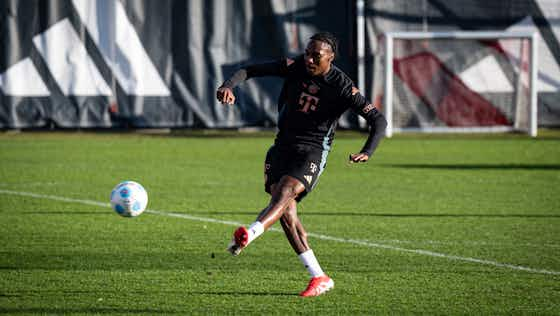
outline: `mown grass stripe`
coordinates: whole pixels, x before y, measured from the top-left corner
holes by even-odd
[[[560,275],[560,272],[549,270],[532,268],[518,265],[496,262],[496,261],[467,257],[458,256],[419,249],[411,249],[367,241],[343,238],[313,233],[308,233],[308,236],[322,240],[353,244],[359,245],[372,248],[378,248],[427,256],[443,258],[450,260],[467,262],[504,268],[532,273],[552,275]],[[84,204],[105,207],[110,207],[110,203],[106,203],[95,201],[82,199],[68,198],[59,196],[39,194],[35,193],[0,189],[0,194],[7,194],[23,196],[42,199],[49,199],[63,202]],[[196,221],[221,224],[235,226],[244,225],[243,223],[218,219],[194,216],[182,213],[178,213],[148,209],[146,212],[151,214],[186,219]],[[271,231],[281,232],[281,229],[271,228]]]

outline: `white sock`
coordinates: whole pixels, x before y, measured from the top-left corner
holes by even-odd
[[[312,277],[316,277],[324,275],[324,273],[319,264],[311,248],[307,251],[302,253],[298,256],[301,261],[304,265]]]
[[[249,226],[248,230],[249,234],[248,239],[248,243],[250,243],[264,232],[264,225],[259,221],[257,221],[255,222]]]

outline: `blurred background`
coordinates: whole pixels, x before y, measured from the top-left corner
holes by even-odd
[[[357,0],[335,1],[305,0],[192,0],[188,1],[122,0],[2,0],[0,6],[0,129],[98,128],[109,129],[138,128],[274,128],[277,116],[276,101],[283,81],[273,78],[263,78],[248,81],[236,89],[237,103],[235,107],[224,107],[215,100],[215,89],[239,67],[248,63],[261,62],[301,53],[311,35],[319,31],[331,32],[340,39],[339,55],[335,63],[351,77],[370,100],[384,111],[384,39],[387,32],[410,31],[422,32],[467,31],[536,32],[538,45],[537,106],[539,127],[560,127],[560,67],[560,0]],[[455,53],[428,45],[429,58],[418,58],[418,43],[403,45],[408,48],[392,57],[396,68],[395,118],[403,126],[422,126],[428,121],[437,126],[513,125],[516,107],[510,114],[503,103],[511,98],[496,97],[496,93],[523,94],[530,85],[515,78],[527,75],[530,58],[523,58],[524,43],[509,52],[507,43],[496,39],[467,50],[453,43]],[[340,123],[343,128],[358,129],[365,127],[354,114],[342,117]],[[471,112],[476,122],[448,118],[457,111],[457,104]],[[413,85],[417,80],[443,83],[443,93]],[[431,66],[411,71],[408,61]]]

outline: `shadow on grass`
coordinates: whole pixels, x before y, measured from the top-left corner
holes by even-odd
[[[554,170],[560,170],[560,164],[383,164],[383,166],[394,168],[417,169],[425,169],[470,170]]]
[[[560,218],[560,215],[542,214],[448,214],[444,213],[440,214],[431,214],[427,213],[421,214],[403,214],[381,213],[345,213],[341,212],[337,213],[309,212],[302,212],[302,215],[319,216],[355,216],[362,217],[360,216],[373,217],[432,217],[436,218],[443,217],[451,217],[449,218],[457,217],[459,218],[468,217],[493,218],[491,217],[500,218]]]
[[[183,314],[186,312],[173,310],[157,309],[139,309],[117,308],[86,308],[88,307],[80,308],[43,308],[39,307],[35,308],[30,307],[16,308],[6,308],[2,307],[0,310],[0,314],[14,315],[15,314],[54,314],[58,315],[74,313],[93,314],[144,314],[151,315],[172,314]]]
[[[182,248],[181,244],[175,244],[178,250],[161,252],[157,250],[159,244],[149,245],[143,250],[138,250],[135,246],[132,250],[122,249],[117,253],[111,249],[103,252],[62,248],[58,250],[51,248],[46,252],[40,249],[14,249],[10,251],[0,251],[0,259],[6,263],[1,264],[0,272],[7,273],[30,270],[61,271],[109,271],[117,273],[124,273],[132,271],[154,270],[161,271],[186,271],[195,272],[202,276],[206,275],[208,280],[214,279],[213,272],[219,270],[219,274],[235,273],[242,267],[248,269],[263,270],[261,262],[257,261],[240,263],[230,259],[231,255],[227,254],[225,250],[226,242],[224,237],[224,242],[217,247],[214,243],[201,251],[195,252]],[[286,266],[280,261],[274,261],[268,264],[267,268],[279,273],[293,271],[292,267]],[[213,257],[210,252],[214,253]]]
[[[18,212],[18,214],[29,215],[104,215],[111,214],[111,212],[109,211],[56,211],[20,211],[22,212]]]
[[[21,297],[21,295],[15,294],[6,294],[0,293],[0,297],[9,298],[17,298]]]
[[[300,296],[296,293],[280,292],[258,292],[250,291],[246,292],[234,291],[196,291],[194,292],[189,292],[186,294],[199,295],[204,295],[227,296]]]
[[[457,218],[469,217],[492,218],[560,218],[560,215],[550,214],[475,214],[464,213],[462,214],[438,213],[369,213],[347,212],[312,212],[302,211],[297,213],[301,216],[321,216],[344,217],[400,217],[404,218],[411,217],[431,217],[438,218],[442,217]],[[192,213],[198,215],[258,215],[258,212],[208,212],[206,213]]]

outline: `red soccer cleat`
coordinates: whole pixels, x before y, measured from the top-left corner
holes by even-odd
[[[232,240],[229,245],[227,249],[232,255],[236,256],[247,246],[249,237],[249,233],[248,231],[245,227],[241,226],[235,230]]]
[[[318,296],[325,293],[334,287],[334,282],[331,278],[326,275],[317,277],[313,277],[310,281],[307,287],[304,291],[300,293],[300,296],[305,297]]]

